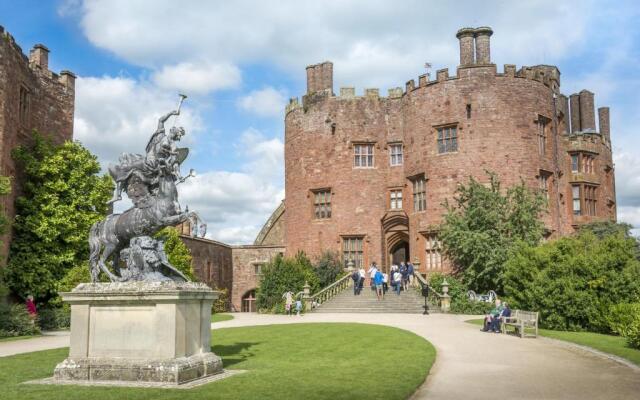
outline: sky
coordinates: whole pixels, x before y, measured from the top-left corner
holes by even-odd
[[[178,93],[188,94],[177,124],[186,127],[185,143],[192,149],[182,171],[196,170],[196,176],[179,186],[180,204],[198,212],[208,225],[207,237],[231,244],[251,244],[267,218],[284,198],[284,107],[290,97],[301,97],[306,89],[305,66],[328,60],[334,62],[334,92],[342,86],[354,86],[358,95],[366,88],[380,88],[381,94],[425,73],[425,63],[431,63],[433,71],[447,67],[453,76],[460,57],[455,33],[460,27],[492,26],[491,57],[501,71],[503,64],[529,65],[553,64],[561,70],[561,91],[567,95],[586,89],[595,92],[596,107],[611,106],[611,131],[614,153],[619,220],[640,227],[640,104],[640,3],[636,1],[490,1],[352,0],[298,1],[130,0],[0,0],[0,22],[26,52],[37,42],[50,48],[49,64],[52,71],[71,70],[77,75],[74,137],[97,155],[104,168],[123,152],[142,152],[159,116],[177,107]],[[115,210],[124,209],[130,205],[125,199]]]

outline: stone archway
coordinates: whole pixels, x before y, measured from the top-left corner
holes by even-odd
[[[390,266],[394,263],[398,264],[402,261],[407,262],[410,258],[408,216],[402,211],[393,211],[388,213],[382,218],[383,244],[383,257],[384,263],[382,266],[384,270],[388,271]]]
[[[241,299],[241,311],[244,312],[256,312],[256,289],[251,289],[244,294]]]

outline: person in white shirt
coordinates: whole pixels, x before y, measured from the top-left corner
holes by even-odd
[[[369,274],[370,280],[370,285],[372,289],[372,291],[375,287],[373,281],[374,283],[374,278],[378,270],[376,262],[374,260],[371,265],[367,272]]]
[[[292,312],[291,308],[293,303],[293,299],[294,293],[290,291],[288,291],[283,294],[282,298],[286,299],[285,300],[285,310],[288,315],[292,315],[291,310]]]
[[[393,274],[393,280],[397,294],[398,295],[400,295],[400,292],[402,288],[402,282],[401,284],[402,279],[402,275],[398,271],[397,269]]]
[[[383,293],[386,293],[388,289],[388,275],[387,273],[383,273]]]

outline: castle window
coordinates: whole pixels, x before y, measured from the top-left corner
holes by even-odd
[[[544,198],[544,199],[548,201],[549,197],[549,179],[550,173],[549,173],[545,171],[540,171],[538,178],[539,188],[541,193]]]
[[[255,263],[253,264],[254,268],[254,275],[261,277],[263,275],[263,271],[264,263]]]
[[[470,119],[471,117],[471,104],[467,104],[466,107],[466,115],[467,119]]]
[[[582,172],[585,173],[593,173],[594,171],[594,159],[593,155],[589,154],[582,154]]]
[[[314,213],[315,219],[326,219],[331,218],[331,189],[320,189],[312,191],[314,196]]]
[[[588,185],[583,185],[584,192],[584,196],[585,214],[591,216],[596,216],[596,186]]]
[[[354,144],[354,168],[372,168],[374,165],[374,144]]]
[[[539,154],[543,156],[546,152],[547,131],[549,121],[546,117],[539,116],[537,122],[538,132],[538,136]]]
[[[19,120],[20,124],[24,125],[28,123],[29,101],[29,93],[27,88],[21,85],[19,95]]]
[[[393,166],[398,166],[403,164],[403,150],[402,145],[403,144],[400,143],[396,144],[392,144],[388,147],[390,147],[390,165]]]
[[[457,133],[457,126],[450,126],[448,127],[442,127],[437,129],[438,135],[437,141],[438,147],[438,153],[442,154],[443,153],[455,152],[458,150]]]
[[[571,168],[572,172],[576,173],[579,172],[579,155],[576,153],[571,155]]]
[[[363,266],[363,236],[358,237],[343,237],[343,262],[345,267],[349,267],[348,266],[349,261],[352,261],[355,268],[359,268]]]
[[[573,214],[576,215],[581,215],[581,211],[580,190],[580,185],[572,185],[572,200]]]
[[[402,190],[400,189],[390,190],[390,209],[401,209],[403,208],[402,197]]]
[[[414,211],[426,211],[426,180],[424,175],[413,180],[413,193]]]
[[[424,235],[425,239],[425,248],[426,252],[425,256],[425,267],[427,271],[438,270],[442,270],[442,263],[441,246],[436,233],[430,233]]]

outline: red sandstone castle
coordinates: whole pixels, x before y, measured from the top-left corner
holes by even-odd
[[[381,97],[377,89],[366,89],[363,96],[356,96],[354,88],[341,88],[338,96],[333,93],[333,64],[328,62],[307,67],[307,93],[302,100],[292,99],[285,112],[285,197],[284,230],[286,252],[290,255],[301,249],[313,257],[327,249],[341,252],[345,262],[352,260],[358,266],[376,262],[385,268],[393,261],[418,260],[420,273],[449,269],[439,252],[438,228],[445,210],[442,203],[453,197],[458,184],[467,182],[470,176],[486,182],[485,170],[496,172],[505,187],[524,181],[530,187],[540,190],[547,199],[547,211],[543,217],[547,237],[556,237],[572,233],[578,225],[597,220],[616,220],[615,183],[611,149],[608,107],[598,108],[599,126],[595,121],[594,94],[586,90],[568,97],[560,93],[560,72],[556,66],[539,65],[517,69],[515,65],[506,65],[500,73],[490,57],[490,27],[460,29],[457,33],[460,46],[460,63],[454,76],[446,69],[437,71],[435,81],[424,75],[407,82],[404,88],[389,89],[388,97]]]

